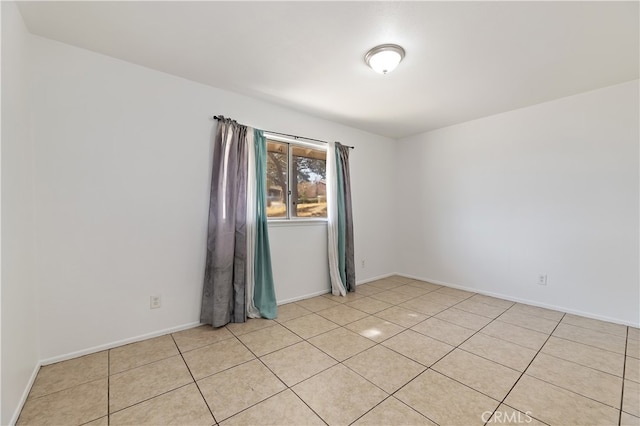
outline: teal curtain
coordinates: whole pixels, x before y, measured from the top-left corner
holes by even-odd
[[[255,276],[254,303],[263,318],[272,319],[277,318],[277,306],[271,262],[266,209],[266,196],[267,192],[266,187],[266,139],[262,130],[254,129],[256,174],[257,184],[256,233],[255,256],[254,262],[255,268]]]

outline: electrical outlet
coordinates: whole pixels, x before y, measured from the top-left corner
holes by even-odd
[[[538,275],[537,284],[539,285],[546,286],[547,284],[547,275],[545,274],[540,274]]]
[[[150,309],[156,309],[161,307],[161,297],[159,296],[150,296]]]
[[[361,268],[363,268],[364,269],[366,265],[366,263],[365,259],[362,259],[361,262]]]

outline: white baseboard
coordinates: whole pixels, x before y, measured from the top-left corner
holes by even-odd
[[[280,300],[277,301],[277,306],[293,302],[310,298],[321,295],[326,294],[331,292],[331,291],[330,287],[325,290],[319,291],[301,296],[297,296],[292,298]]]
[[[633,327],[640,328],[640,323],[635,323],[616,318],[609,317],[569,308],[561,306],[534,301],[494,292],[487,291],[462,285],[454,284],[423,277],[418,277],[402,273],[397,273],[394,275],[399,275],[408,278],[429,282],[435,284],[485,295],[538,307],[550,309],[594,319]]]
[[[388,273],[390,274],[385,274],[370,278],[364,279],[365,280],[360,280],[356,282],[356,285],[359,285],[374,281],[376,281],[382,279],[387,278],[394,275],[399,275],[401,274],[392,273]]]
[[[30,391],[34,383],[40,368],[41,368],[42,364],[40,361],[36,365],[25,388],[17,406],[12,416],[9,425],[15,425],[22,410],[26,401]]]
[[[199,321],[169,328],[129,338],[116,341],[69,353],[45,359],[40,362],[40,365],[47,365],[71,359],[90,354],[121,346],[126,344],[133,343],[151,338],[160,336],[188,329],[202,325]]]

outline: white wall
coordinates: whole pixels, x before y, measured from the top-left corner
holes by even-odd
[[[9,423],[38,364],[39,358],[37,339],[38,335],[34,268],[35,263],[34,248],[35,241],[33,147],[30,132],[29,87],[30,61],[29,56],[30,37],[14,2],[2,2],[1,7],[2,42],[1,47],[2,59],[1,74],[2,86],[1,109],[2,130],[1,135],[1,231],[2,235],[1,252],[1,380],[2,397],[0,423],[4,425]]]
[[[209,117],[219,113],[255,127],[355,145],[352,157],[356,251],[358,259],[366,257],[368,268],[357,270],[360,281],[394,271],[393,230],[381,225],[391,222],[391,204],[378,205],[378,199],[391,197],[393,144],[390,140],[242,96],[220,90],[42,38],[34,37],[34,128],[36,176],[38,273],[41,326],[41,358],[46,360],[151,333],[198,322],[205,255],[206,231],[213,133],[216,125]],[[281,302],[328,290],[326,247],[326,225],[302,227],[271,227],[271,237],[277,296]],[[149,295],[161,294],[162,309],[149,310]]]
[[[639,111],[638,81],[634,81],[438,130],[401,140],[398,145],[398,192],[399,269],[402,273],[593,316],[636,325],[640,324],[639,263]],[[536,285],[538,273],[548,273],[548,286]]]

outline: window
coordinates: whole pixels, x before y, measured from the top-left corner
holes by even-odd
[[[323,218],[327,218],[326,189],[326,148],[315,145],[284,141],[267,138],[267,217],[273,219]]]

